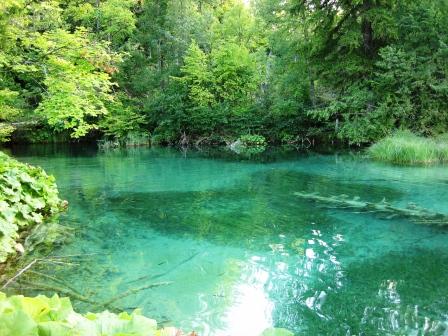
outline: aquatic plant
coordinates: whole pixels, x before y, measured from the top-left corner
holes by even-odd
[[[400,164],[430,164],[448,161],[448,142],[446,136],[441,136],[434,138],[427,138],[416,135],[409,131],[400,131],[392,135],[387,137],[374,144],[368,149],[368,153],[372,158],[377,160]]]
[[[15,253],[16,250],[23,252],[23,246],[17,243],[20,237],[20,233],[39,224],[61,211],[66,204],[60,200],[54,177],[46,174],[44,170],[40,168],[21,163],[0,152],[0,262],[4,262],[9,255]]]

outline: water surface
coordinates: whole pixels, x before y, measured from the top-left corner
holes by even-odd
[[[140,306],[145,314],[167,325],[175,325],[187,330],[196,330],[202,335],[256,336],[264,329],[271,326],[287,328],[300,335],[448,335],[448,230],[419,225],[400,218],[390,219],[375,214],[328,208],[294,196],[294,192],[317,192],[322,195],[346,195],[377,203],[385,198],[395,206],[406,206],[410,201],[429,210],[448,214],[448,170],[446,166],[424,167],[399,167],[371,162],[357,155],[343,154],[328,155],[272,152],[250,159],[223,153],[141,148],[101,153],[89,149],[48,147],[15,148],[12,153],[22,161],[42,166],[56,177],[62,197],[69,201],[69,210],[60,220],[75,229],[75,239],[51,253],[58,256],[83,254],[87,256],[72,266],[56,267],[50,272],[96,302],[103,302],[126,291],[162,281],[170,284],[140,291],[115,302],[114,307],[127,310]],[[98,308],[76,301],[77,308],[84,311]]]

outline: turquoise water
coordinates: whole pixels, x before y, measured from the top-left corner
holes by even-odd
[[[370,162],[357,155],[343,154],[330,155],[270,152],[251,160],[220,152],[138,148],[125,151],[98,153],[93,149],[41,147],[15,148],[12,153],[22,161],[40,165],[56,176],[62,197],[69,201],[69,210],[60,220],[75,229],[75,239],[51,252],[58,256],[83,254],[84,258],[74,259],[73,265],[53,266],[50,275],[63,280],[93,301],[104,302],[125,291],[160,282],[170,283],[134,293],[114,302],[114,307],[127,310],[140,306],[145,314],[165,324],[198,331],[202,335],[255,336],[269,326],[289,328],[298,335],[448,335],[448,229],[421,226],[400,218],[389,219],[373,213],[355,213],[349,210],[333,209],[295,197],[293,192],[318,192],[322,195],[339,195],[358,196],[363,200],[377,202],[385,198],[395,206],[405,206],[410,202],[434,211],[448,214],[448,166],[406,168]],[[100,309],[89,304],[75,301],[77,308],[84,311]]]

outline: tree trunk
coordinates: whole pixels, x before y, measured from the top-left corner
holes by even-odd
[[[100,31],[100,19],[99,10],[100,4],[100,0],[96,0],[96,12],[97,10],[96,15],[96,33],[97,35]]]
[[[374,46],[373,31],[372,22],[368,19],[366,14],[371,10],[372,6],[372,0],[365,0],[363,3],[363,17],[362,21],[361,28],[363,39],[363,45],[364,51],[367,56],[372,57],[374,53]]]

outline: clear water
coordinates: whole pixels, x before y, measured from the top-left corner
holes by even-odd
[[[141,291],[113,303],[116,308],[130,310],[140,306],[145,314],[165,324],[198,331],[202,335],[256,336],[264,329],[271,326],[288,328],[299,335],[448,335],[448,230],[418,225],[403,219],[389,219],[373,214],[326,208],[293,195],[295,191],[318,192],[323,195],[350,195],[369,201],[387,200],[400,207],[412,202],[431,210],[448,214],[448,167],[399,167],[371,162],[355,155],[329,155],[270,152],[253,160],[243,159],[225,153],[201,152],[143,148],[106,153],[72,147],[63,149],[43,146],[13,149],[13,154],[23,161],[42,166],[56,176],[62,197],[69,201],[69,210],[61,220],[76,229],[74,240],[52,252],[56,255],[87,254],[77,265],[53,268],[53,276],[63,279],[92,300],[103,302],[129,289],[167,280],[172,284]],[[80,310],[99,309],[84,303],[75,303]]]

